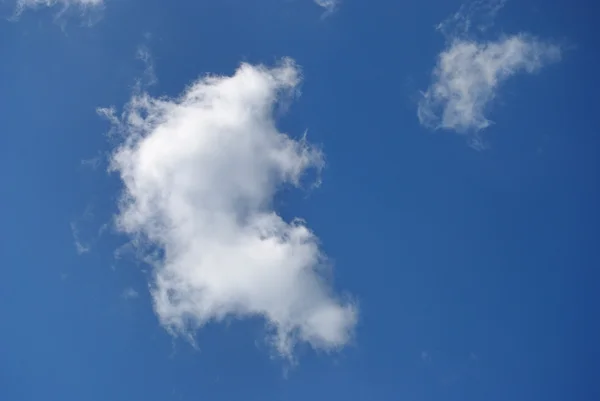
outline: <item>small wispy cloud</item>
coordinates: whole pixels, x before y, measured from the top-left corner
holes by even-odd
[[[490,101],[494,99],[497,89],[506,79],[519,72],[533,73],[549,62],[560,59],[561,52],[558,46],[524,35],[515,35],[492,42],[480,43],[469,41],[457,41],[439,55],[438,63],[433,73],[434,81],[422,97],[418,110],[418,116],[422,124],[434,128],[441,128],[454,130],[460,133],[473,133],[488,127],[491,123],[485,116],[484,112]]]
[[[101,165],[103,161],[103,154],[99,154],[95,156],[90,158],[81,160],[81,165],[87,167],[88,167],[93,170],[97,170]]]
[[[70,227],[75,247],[78,254],[81,255],[90,252],[93,246],[108,227],[107,223],[100,225],[99,229],[94,223],[95,217],[92,204],[89,204],[80,216],[70,222]]]
[[[135,299],[139,297],[139,293],[134,289],[130,287],[123,290],[123,291],[121,295],[122,298],[126,300],[128,300]]]
[[[89,252],[91,248],[90,249],[89,245],[85,245],[80,241],[76,239],[75,242],[76,250],[79,255],[81,255]]]
[[[137,48],[136,55],[136,59],[142,62],[144,66],[144,70],[141,77],[136,84],[136,90],[143,90],[143,88],[154,85],[158,82],[156,76],[153,58],[149,48],[147,45],[141,45]]]
[[[443,35],[452,40],[478,32],[484,32],[493,26],[497,15],[506,5],[507,0],[476,0],[465,3],[461,6],[458,11],[436,26],[436,30],[440,31]]]
[[[295,139],[277,129],[272,112],[281,99],[293,97],[300,83],[300,70],[292,60],[287,59],[273,69],[260,65],[242,64],[233,76],[208,76],[195,81],[177,98],[155,98],[143,92],[136,92],[120,116],[112,109],[99,109],[100,114],[107,117],[122,140],[111,157],[111,169],[119,174],[124,186],[116,227],[131,237],[139,249],[152,249],[155,253],[145,258],[154,271],[151,291],[155,310],[162,324],[173,333],[192,337],[193,331],[212,321],[221,321],[230,317],[239,318],[260,317],[265,320],[272,334],[269,338],[281,356],[292,357],[295,344],[305,342],[317,349],[330,350],[341,348],[350,341],[357,318],[357,307],[337,296],[326,279],[329,268],[316,236],[302,220],[285,221],[273,208],[274,195],[282,186],[298,186],[306,170],[323,168],[324,156],[318,148],[309,144],[305,137]]]
[[[468,135],[471,143],[474,147],[480,148],[485,147],[478,133],[492,124],[485,114],[502,83],[517,73],[535,73],[548,63],[561,60],[561,46],[523,33],[503,37],[490,41],[477,40],[468,34],[475,22],[472,12],[483,12],[489,22],[479,26],[489,27],[493,16],[504,6],[505,1],[478,1],[475,7],[466,7],[437,27],[447,36],[447,46],[438,56],[437,64],[432,73],[432,82],[427,90],[423,92],[419,102],[417,115],[421,124],[432,129],[445,129]]]
[[[84,11],[100,8],[104,6],[104,0],[17,0],[16,13],[17,16],[27,9],[37,9],[43,7],[51,7],[58,6],[62,8],[63,12],[70,8],[77,8]]]
[[[77,254],[81,255],[89,252],[91,248],[90,245],[82,240],[79,228],[77,222],[71,222],[70,225],[72,235],[75,247]]]
[[[339,5],[341,0],[314,0],[316,4],[325,9],[327,14],[331,13],[336,10],[336,9]]]

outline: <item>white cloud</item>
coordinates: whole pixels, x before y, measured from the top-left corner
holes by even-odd
[[[493,18],[506,2],[502,1],[477,1],[468,8],[464,8],[437,27],[448,38],[447,46],[438,56],[437,64],[432,73],[432,82],[427,90],[423,92],[418,105],[418,117],[421,124],[433,129],[446,129],[469,135],[473,146],[483,146],[477,133],[492,124],[485,114],[502,83],[515,74],[523,72],[532,73],[536,72],[546,64],[560,60],[561,56],[561,47],[555,44],[526,34],[506,36],[490,41],[478,40],[470,37],[469,30],[476,24],[475,14],[480,14],[482,23],[477,25],[480,32],[491,26]]]
[[[339,4],[340,0],[314,0],[316,4],[324,8],[328,13],[332,12],[336,9]]]
[[[90,245],[85,243],[81,240],[81,237],[78,226],[75,222],[71,222],[70,226],[74,242],[75,247],[78,254],[81,255],[90,251]]]
[[[121,295],[122,298],[128,300],[135,299],[139,297],[139,293],[134,289],[130,287],[124,290]]]
[[[263,317],[273,331],[273,343],[280,354],[290,357],[296,341],[308,342],[314,348],[328,350],[340,348],[349,342],[358,315],[355,306],[338,298],[324,278],[325,260],[317,238],[301,219],[286,223],[272,208],[274,194],[284,185],[299,185],[303,173],[310,168],[319,169],[324,165],[323,154],[304,139],[298,140],[278,131],[272,116],[273,108],[281,98],[295,93],[300,81],[299,70],[292,60],[284,60],[279,66],[272,68],[242,64],[232,77],[210,76],[195,81],[176,99],[154,98],[144,93],[135,94],[119,118],[111,109],[100,110],[123,136],[123,142],[113,153],[110,167],[121,175],[124,186],[116,227],[138,240],[143,239],[152,247],[161,251],[162,258],[154,263],[154,279],[152,290],[155,310],[162,324],[175,334],[187,334],[211,321],[219,321],[229,316],[240,318]]]
[[[476,132],[489,126],[490,122],[484,115],[485,109],[494,98],[499,85],[508,78],[519,72],[533,73],[549,62],[560,59],[561,49],[556,45],[523,35],[514,35],[497,41],[482,43],[465,40],[457,40],[439,55],[438,62],[433,74],[433,82],[423,95],[418,107],[418,116],[421,123],[429,127],[449,129],[462,133]]]
[[[91,168],[93,170],[97,170],[103,162],[103,157],[102,153],[99,152],[96,156],[86,159],[81,160],[81,165],[84,166]]]
[[[75,247],[78,254],[81,255],[87,253],[91,250],[91,246],[90,241],[84,241],[81,232],[81,228],[82,224],[87,226],[94,217],[93,209],[92,205],[88,205],[85,209],[82,215],[76,220],[70,223],[71,232],[73,237]]]
[[[48,7],[52,7],[57,5],[61,6],[65,8],[73,6],[84,8],[93,8],[102,6],[104,4],[104,0],[17,0],[17,8],[18,12],[19,12],[27,8]]]
[[[140,45],[136,52],[136,58],[142,62],[144,66],[144,71],[141,79],[138,80],[136,89],[141,90],[142,86],[148,87],[153,85],[158,82],[155,71],[153,58],[148,47],[145,45]]]
[[[506,4],[507,0],[476,0],[465,3],[461,6],[458,11],[436,26],[436,29],[446,36],[454,39],[473,32],[474,27],[477,31],[484,32],[494,24],[494,20],[499,11],[503,9]]]

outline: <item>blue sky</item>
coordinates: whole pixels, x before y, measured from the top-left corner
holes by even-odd
[[[0,96],[2,196],[0,245],[3,278],[0,282],[0,400],[178,401],[201,400],[338,400],[467,401],[592,400],[600,397],[597,381],[600,330],[596,306],[599,302],[600,145],[594,119],[598,104],[596,4],[590,1],[349,1],[336,4],[307,0],[147,1],[10,1],[0,5]]]

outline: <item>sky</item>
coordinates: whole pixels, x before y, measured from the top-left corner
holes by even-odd
[[[0,3],[0,172],[4,187],[0,211],[0,251],[3,277],[0,281],[0,400],[121,401],[256,400],[551,401],[600,399],[599,358],[600,257],[596,247],[600,238],[600,141],[593,117],[598,110],[597,31],[593,17],[600,9],[593,1],[425,0],[418,1],[302,0],[6,0]]]

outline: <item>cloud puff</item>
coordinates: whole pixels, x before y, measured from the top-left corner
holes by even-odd
[[[274,68],[242,64],[232,77],[210,76],[195,81],[177,99],[155,98],[143,93],[135,94],[120,117],[111,110],[101,109],[124,138],[112,155],[111,169],[119,173],[124,186],[116,227],[138,240],[143,240],[161,253],[160,259],[154,262],[154,279],[152,289],[155,310],[162,324],[175,334],[187,334],[211,321],[219,321],[227,317],[263,317],[272,330],[274,346],[283,356],[291,356],[294,344],[300,341],[309,343],[313,348],[328,350],[340,348],[349,341],[357,318],[357,310],[352,304],[339,299],[324,278],[326,263],[317,238],[301,220],[286,222],[272,208],[274,194],[284,185],[298,185],[306,169],[320,169],[324,162],[322,152],[303,139],[297,140],[277,130],[272,114],[273,108],[281,98],[295,93],[300,80],[298,67],[290,60],[285,60]]]
[[[438,62],[433,74],[434,81],[423,95],[418,108],[418,115],[421,123],[436,128],[452,129],[459,132],[478,131],[489,126],[490,122],[484,115],[485,108],[495,96],[498,86],[509,77],[520,71],[532,73],[538,70],[545,64],[559,59],[562,52],[558,46],[523,35],[516,35],[493,42],[481,43],[465,40],[456,41],[446,50],[439,55]]]
[[[421,124],[433,129],[446,129],[470,135],[474,145],[481,145],[477,133],[490,125],[491,121],[486,118],[485,113],[490,103],[494,99],[501,84],[510,77],[521,72],[534,73],[548,63],[561,60],[561,47],[526,34],[520,34],[502,37],[494,41],[479,41],[468,37],[465,32],[472,24],[472,17],[459,15],[452,16],[452,21],[456,22],[459,28],[451,31],[447,20],[441,29],[448,38],[448,45],[440,54],[432,75],[432,82],[427,90],[423,92],[418,105],[418,117]],[[488,15],[494,15],[505,2],[494,2],[495,8],[488,4]],[[448,36],[449,31],[454,33]]]

